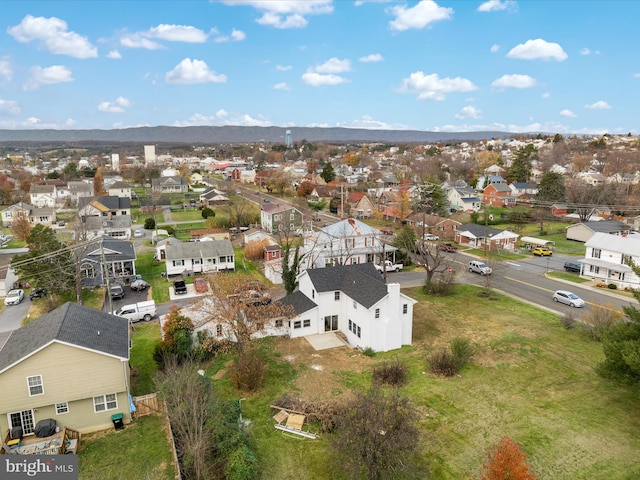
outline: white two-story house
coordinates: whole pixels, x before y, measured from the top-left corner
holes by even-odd
[[[607,233],[597,232],[585,244],[585,258],[579,262],[584,264],[581,276],[601,280],[607,284],[614,283],[619,289],[630,288],[637,288],[640,282],[640,278],[635,273],[629,265],[631,259],[636,265],[640,265],[640,235],[611,235]]]
[[[298,290],[283,298],[280,303],[294,307],[296,316],[288,322],[288,333],[292,338],[310,335],[334,332],[342,332],[346,337],[350,345],[364,350],[370,348],[377,352],[386,352],[412,343],[412,325],[414,300],[401,292],[399,283],[386,283],[371,263],[305,270],[298,277]]]
[[[323,228],[319,232],[305,237],[301,264],[301,268],[322,268],[326,266],[359,264],[366,263],[380,264],[382,259],[393,258],[394,252],[398,249],[383,242],[381,231],[353,218],[349,218]]]
[[[55,185],[32,185],[30,191],[30,200],[32,205],[40,208],[45,207],[54,208],[56,203],[57,194]]]

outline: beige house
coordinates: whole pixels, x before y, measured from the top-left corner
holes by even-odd
[[[0,404],[0,431],[4,438],[8,429],[20,427],[24,436],[33,434],[35,426],[39,420],[54,418],[59,426],[69,427],[84,433],[113,427],[112,414],[122,414],[125,423],[130,422],[129,324],[125,319],[69,302],[13,332],[0,349],[0,384],[2,388],[2,400]]]
[[[21,215],[23,215],[27,217],[31,225],[41,224],[47,226],[52,225],[56,220],[55,210],[51,207],[43,207],[41,208],[21,202],[8,207],[1,212],[2,224],[6,227],[10,227],[15,219]]]

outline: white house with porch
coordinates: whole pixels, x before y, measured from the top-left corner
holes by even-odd
[[[195,273],[211,273],[219,271],[235,271],[235,261],[233,247],[229,239],[217,240],[209,238],[193,242],[182,242],[174,238],[159,241],[156,248],[156,258],[165,263],[167,276],[178,275],[191,275]]]
[[[305,236],[304,241],[304,246],[301,252],[303,256],[301,263],[301,269],[312,268],[322,268],[328,266],[370,263],[380,264],[383,259],[393,259],[397,249],[383,242],[381,231],[353,218],[349,218],[323,228],[319,231]]]
[[[404,345],[412,345],[412,335],[413,305],[417,302],[401,292],[399,283],[386,283],[372,263],[365,263],[327,268],[309,269],[301,273],[298,278],[298,290],[280,300],[283,305],[289,305],[294,308],[296,316],[289,321],[286,331],[292,338],[311,335],[340,332],[344,335],[351,346],[363,349],[370,348],[377,352],[384,352],[400,348]]]
[[[597,232],[585,244],[586,249],[584,258],[578,261],[583,264],[581,276],[602,281],[607,284],[614,283],[619,289],[630,288],[637,288],[640,284],[640,279],[630,266],[631,259],[636,265],[640,265],[640,235],[611,235],[607,233]]]

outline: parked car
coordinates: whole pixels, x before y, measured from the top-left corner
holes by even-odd
[[[483,276],[485,275],[489,275],[492,273],[492,269],[483,262],[479,261],[470,261],[468,265],[469,272],[474,273],[478,273]]]
[[[33,300],[41,298],[47,295],[47,290],[43,288],[33,288],[29,295],[30,300]]]
[[[142,238],[144,236],[144,232],[142,230],[138,229],[137,228],[134,232],[134,238]]]
[[[111,286],[110,287],[110,294],[112,299],[120,299],[124,298],[125,294],[124,288],[120,285],[113,285]]]
[[[187,294],[187,288],[186,284],[184,280],[177,280],[173,282],[174,292],[177,295]]]
[[[442,243],[438,246],[441,251],[450,252],[457,252],[458,248],[452,244],[450,243]]]
[[[140,279],[138,279],[133,282],[132,282],[130,286],[132,290],[137,291],[141,291],[145,290],[150,287],[150,284],[145,281],[146,280]]]
[[[59,221],[58,224],[58,226],[63,227],[66,225],[65,221]]]
[[[577,295],[572,292],[564,290],[557,290],[553,295],[553,301],[561,303],[568,305],[572,307],[580,308],[585,306],[585,301]]]
[[[437,235],[430,233],[428,233],[423,236],[424,240],[429,241],[436,241],[440,239],[441,238]]]
[[[533,251],[533,255],[536,256],[552,256],[552,252],[549,248],[545,247],[535,247]]]
[[[382,229],[381,231],[384,235],[388,235],[390,236],[394,234],[393,230],[387,227],[387,228]]]
[[[564,266],[565,271],[575,273],[581,273],[581,265],[580,263],[572,262],[566,262],[565,261]]]
[[[155,301],[151,300],[149,301],[139,302],[135,304],[126,305],[115,311],[114,315],[120,316],[126,318],[133,323],[143,320],[146,322],[151,320],[156,314],[156,308]]]
[[[194,280],[194,287],[196,292],[199,293],[204,293],[208,291],[209,287],[208,283],[205,278],[199,277]]]
[[[13,289],[8,292],[4,302],[6,306],[11,305],[15,305],[19,304],[23,301],[24,297],[24,290],[20,289]]]

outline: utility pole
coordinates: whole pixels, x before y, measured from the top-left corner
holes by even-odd
[[[110,281],[108,268],[106,264],[106,259],[104,251],[104,237],[102,237],[100,243],[101,255],[101,259],[103,275],[107,275],[106,276],[107,296],[109,309],[109,313],[113,313],[113,308],[111,295],[110,288]]]

